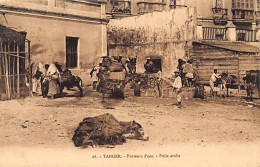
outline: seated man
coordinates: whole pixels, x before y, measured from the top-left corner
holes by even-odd
[[[157,72],[154,64],[152,60],[148,59],[147,60],[147,61],[145,65],[144,64],[145,72],[145,73],[149,73],[147,74],[152,73],[156,73]]]
[[[185,74],[185,79],[187,86],[191,87],[192,80],[194,77],[193,72],[194,72],[193,70],[193,66],[191,61],[189,60],[185,65],[184,63],[183,74]]]

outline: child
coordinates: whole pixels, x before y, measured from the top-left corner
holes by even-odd
[[[175,71],[177,72],[173,72],[175,73],[175,77],[176,77],[173,84],[174,91],[176,92],[177,96],[178,108],[182,108],[181,99],[181,94],[180,96],[182,85],[182,83],[181,78],[178,71]]]

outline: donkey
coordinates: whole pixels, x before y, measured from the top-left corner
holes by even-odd
[[[75,85],[80,91],[80,97],[84,96],[83,95],[83,91],[82,86],[83,86],[82,79],[80,77],[72,75],[71,71],[67,69],[65,70],[61,73],[60,86],[60,93],[62,93],[65,86],[66,87],[69,89],[74,87]]]
[[[233,75],[230,75],[224,72],[220,74],[221,78],[217,80],[218,85],[219,83],[220,89],[220,95],[221,97],[223,91],[223,97],[227,97],[228,95],[228,88],[232,86],[233,86],[234,83],[236,83],[237,77]]]
[[[80,77],[72,75],[71,71],[67,69],[60,73],[59,81],[58,83],[60,87],[60,94],[62,94],[64,87],[68,88],[69,89],[74,87],[75,85],[80,91],[80,97],[84,96],[83,95],[83,92],[82,85],[83,87],[82,80]],[[51,78],[49,77],[51,76],[44,76],[41,80],[42,95],[43,97],[47,97],[48,92],[49,88],[49,82]]]

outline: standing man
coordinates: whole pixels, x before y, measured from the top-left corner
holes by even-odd
[[[55,98],[60,92],[60,73],[58,69],[55,64],[50,64],[50,65],[46,73],[47,77],[48,75],[50,79],[49,82],[49,90],[48,95],[52,97],[50,98]]]
[[[217,79],[220,79],[222,77],[218,74],[217,73],[217,69],[214,69],[214,73],[211,75],[209,83],[211,89],[211,93],[213,97],[215,92],[214,83],[216,83]]]
[[[99,65],[93,67],[92,71],[90,73],[91,77],[93,81],[93,89],[97,89],[98,82],[100,81],[99,77],[98,76],[100,69],[102,65],[102,63],[99,63]]]
[[[179,71],[175,71],[174,74],[175,72],[175,77],[176,77],[172,86],[173,86],[173,88],[177,95],[178,108],[182,108],[181,99],[181,94],[180,96],[182,85],[182,83]]]
[[[40,92],[41,88],[41,80],[40,82],[42,75],[45,75],[46,71],[42,63],[39,63],[38,67],[37,65],[36,67],[34,62],[32,65],[32,94],[35,95]]]

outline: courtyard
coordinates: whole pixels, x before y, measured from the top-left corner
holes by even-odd
[[[232,166],[258,166],[260,163],[259,158],[260,152],[259,148],[260,140],[260,100],[255,98],[254,102],[248,102],[239,96],[224,98],[217,97],[213,98],[209,97],[205,99],[183,99],[183,108],[179,109],[171,104],[176,103],[176,98],[140,97],[135,97],[131,96],[124,99],[107,99],[102,103],[102,95],[97,92],[93,91],[89,88],[85,88],[84,97],[73,96],[74,92],[69,91],[65,98],[49,99],[38,96],[15,100],[1,101],[0,106],[0,166],[88,166],[90,163],[93,166],[104,166],[102,163],[118,166],[172,166],[175,164],[179,166],[201,166],[202,163],[206,166]],[[111,145],[97,147],[95,148],[89,147],[85,149],[75,147],[72,138],[74,132],[82,120],[87,117],[99,115],[105,113],[109,113],[114,115],[119,121],[130,121],[134,120],[142,125],[149,139],[148,141],[136,140],[128,140],[122,145],[111,146]]]

